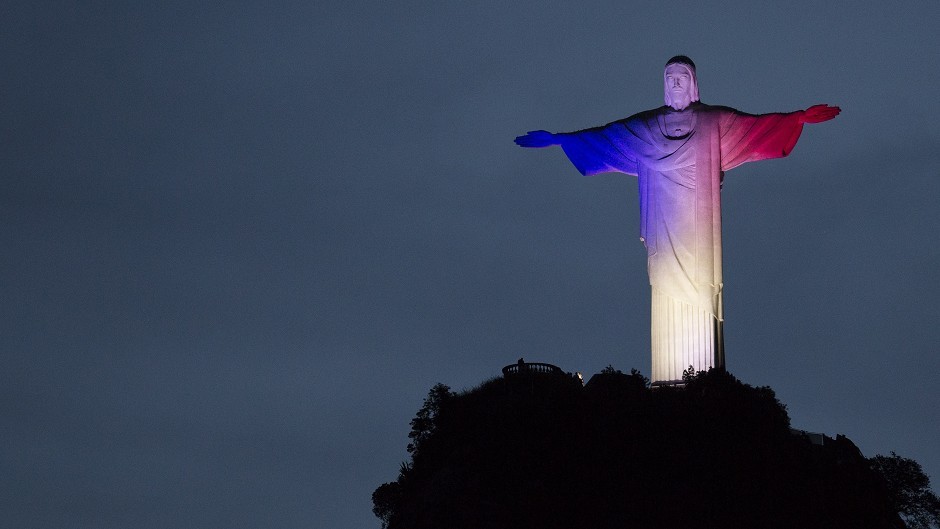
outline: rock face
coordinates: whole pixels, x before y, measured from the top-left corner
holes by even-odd
[[[491,380],[459,396],[438,387],[412,424],[412,462],[403,464],[399,480],[379,486],[374,495],[375,511],[389,529],[457,528],[727,528],[900,528],[904,525],[891,507],[883,484],[851,441],[841,436],[814,441],[791,429],[786,411],[769,388],[754,388],[719,370],[687,378],[685,386],[648,389],[648,381],[637,373],[627,375],[608,368],[583,387],[577,378],[560,373],[519,375]]]

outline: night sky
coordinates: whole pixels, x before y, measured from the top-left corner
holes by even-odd
[[[377,485],[394,479],[406,454],[408,424],[434,383],[470,389],[521,357],[592,375],[608,365],[650,373],[649,295],[635,178],[617,174],[581,178],[559,149],[521,150],[511,140],[528,130],[570,131],[599,125],[663,104],[661,69],[670,56],[686,53],[696,61],[702,101],[755,113],[798,110],[822,102],[844,110],[833,122],[807,126],[791,157],[741,166],[727,174],[723,193],[726,340],[728,369],[746,383],[774,387],[797,428],[850,437],[867,456],[893,451],[921,462],[940,490],[940,133],[939,3],[931,1],[857,3],[793,2],[755,8],[752,2],[484,2],[157,2],[4,2],[0,9],[0,211],[3,241],[0,394],[0,517],[4,526],[24,528],[379,528],[369,497]]]

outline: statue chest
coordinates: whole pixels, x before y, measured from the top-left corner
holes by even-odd
[[[660,123],[663,134],[667,137],[672,138],[678,138],[683,137],[690,133],[693,129],[694,123],[694,113],[690,112],[679,112],[675,113],[667,113],[663,115]]]

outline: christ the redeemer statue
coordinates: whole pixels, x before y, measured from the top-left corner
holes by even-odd
[[[787,156],[796,144],[804,124],[831,120],[840,113],[840,108],[821,104],[797,112],[751,115],[726,107],[700,103],[694,62],[686,56],[677,56],[667,61],[664,73],[665,105],[600,127],[567,133],[532,131],[514,140],[521,147],[546,147],[559,144],[575,167],[585,176],[608,172],[621,172],[638,177],[641,216],[640,237],[648,251],[648,270],[652,293],[651,330],[652,360],[652,383],[667,384],[681,381],[683,371],[691,366],[696,371],[724,367],[720,191],[724,173],[746,162]]]

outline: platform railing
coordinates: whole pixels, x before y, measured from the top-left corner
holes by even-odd
[[[551,364],[543,363],[534,363],[519,362],[505,366],[502,370],[504,377],[508,377],[516,375],[527,374],[564,374],[561,368]]]

